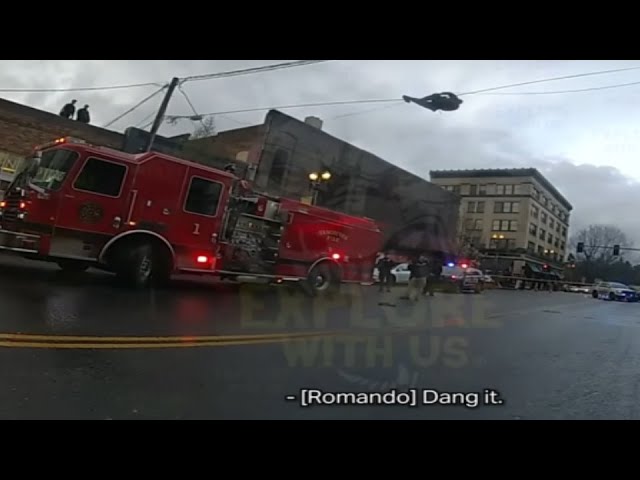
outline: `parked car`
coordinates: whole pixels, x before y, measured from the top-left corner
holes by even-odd
[[[598,299],[606,299],[612,301],[617,301],[615,300],[623,301],[634,302],[639,300],[638,292],[632,288],[624,284],[616,282],[600,282],[594,286],[591,293],[593,298]]]
[[[408,267],[408,263],[401,263],[392,268],[391,273],[392,276],[391,281],[392,284],[408,284],[409,280],[410,273]],[[375,283],[379,282],[379,272],[377,268],[375,268],[373,274],[373,279]]]

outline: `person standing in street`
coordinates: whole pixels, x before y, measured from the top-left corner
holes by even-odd
[[[429,272],[429,265],[425,256],[424,255],[420,255],[417,260],[412,261],[408,267],[410,272],[408,292],[408,297],[410,301],[417,301],[421,293],[425,289]]]
[[[376,268],[378,269],[379,283],[379,292],[384,292],[382,291],[386,288],[387,293],[391,291],[392,280],[392,276],[391,271],[393,267],[393,263],[386,252],[382,257],[377,261]]]
[[[433,256],[430,261],[428,267],[428,275],[425,286],[422,292],[423,295],[434,296],[434,287],[440,278],[442,274],[442,262],[437,256]]]

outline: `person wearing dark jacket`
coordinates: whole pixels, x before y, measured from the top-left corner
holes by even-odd
[[[77,116],[76,117],[77,121],[84,123],[90,123],[90,115],[88,110],[89,106],[90,105],[85,105],[81,110],[80,108],[77,112]]]
[[[379,283],[379,291],[382,292],[385,287],[387,292],[391,291],[390,287],[391,287],[393,278],[391,272],[393,267],[393,263],[388,254],[384,254],[382,258],[376,263],[376,268],[378,269]]]
[[[75,103],[76,105],[77,100],[74,99],[63,107],[60,112],[59,115],[65,118],[72,119],[74,114],[76,110]]]
[[[425,287],[423,289],[422,294],[425,295],[434,296],[434,292],[433,290],[434,284],[438,281],[442,274],[442,262],[437,257],[433,257],[431,261],[429,268],[429,275],[427,279]]]
[[[426,285],[430,270],[428,261],[424,255],[420,255],[418,259],[411,262],[409,266],[410,276],[409,281],[408,294],[409,300],[416,301]]]

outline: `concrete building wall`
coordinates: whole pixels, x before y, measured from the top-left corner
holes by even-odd
[[[558,261],[566,257],[571,206],[541,174],[534,169],[505,169],[501,170],[440,171],[432,172],[431,180],[445,189],[460,194],[462,198],[461,211],[460,236],[472,241],[477,248],[483,248],[504,250],[511,249],[526,249],[554,260]]]

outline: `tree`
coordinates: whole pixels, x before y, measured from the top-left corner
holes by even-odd
[[[213,116],[209,116],[202,120],[200,126],[197,127],[191,135],[190,139],[195,139],[204,138],[212,136],[216,134],[215,124],[215,120]]]
[[[625,233],[616,226],[608,225],[591,225],[583,229],[573,236],[570,242],[571,249],[575,250],[578,242],[584,243],[584,250],[582,254],[577,254],[578,258],[590,263],[600,263],[608,265],[621,260],[623,253],[619,256],[613,256],[613,245],[619,245],[622,247],[631,247],[632,245]]]
[[[625,233],[617,227],[610,225],[591,225],[580,231],[570,239],[570,247],[574,252],[578,242],[583,242],[585,251],[576,254],[577,262],[577,274],[586,277],[587,282],[592,282],[596,279],[607,279],[621,275],[626,276],[622,254],[618,256],[613,256],[613,245],[619,245],[623,247],[631,247],[632,243],[628,239]]]

